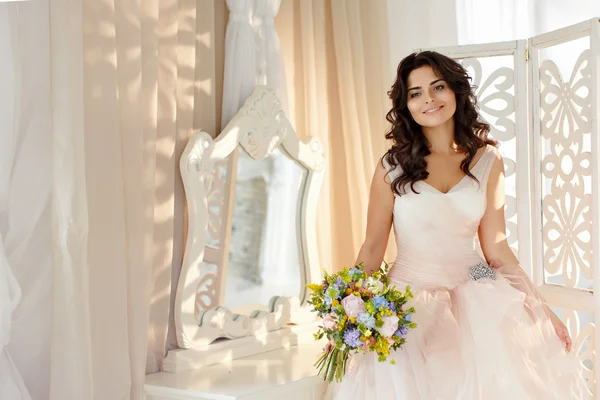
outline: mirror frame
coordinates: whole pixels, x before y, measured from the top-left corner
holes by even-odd
[[[180,170],[186,195],[188,218],[186,246],[174,303],[174,319],[178,349],[169,351],[163,366],[163,371],[174,372],[201,367],[280,348],[298,343],[308,334],[311,340],[317,318],[307,304],[308,292],[304,285],[322,279],[317,246],[317,204],[325,167],[325,157],[320,143],[315,136],[301,142],[283,110],[274,90],[264,86],[258,86],[233,118],[214,141],[208,133],[201,131],[192,135],[180,159]],[[277,146],[281,146],[286,154],[306,169],[303,181],[298,229],[299,249],[304,268],[301,272],[301,292],[299,297],[273,297],[269,303],[267,311],[254,310],[248,315],[235,314],[223,306],[213,307],[196,314],[196,299],[199,283],[204,279],[214,279],[214,287],[223,287],[226,273],[210,273],[203,271],[202,264],[205,259],[209,213],[205,179],[215,164],[227,159],[238,147],[242,147],[253,159],[261,160],[269,156]],[[235,185],[233,181],[227,183],[230,198]],[[231,207],[223,203],[224,212],[231,213]],[[235,174],[228,173],[229,180],[235,180]],[[216,341],[221,338],[230,339]]]

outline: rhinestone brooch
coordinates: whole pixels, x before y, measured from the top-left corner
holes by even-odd
[[[486,278],[492,280],[496,280],[496,276],[495,271],[486,264],[482,263],[479,263],[469,269],[469,276],[471,280],[476,281]]]

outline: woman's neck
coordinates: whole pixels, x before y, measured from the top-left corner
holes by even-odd
[[[423,127],[422,130],[430,145],[429,149],[431,153],[442,154],[455,154],[458,150],[458,149],[455,143],[454,130],[454,121],[452,119],[441,125],[433,128]]]

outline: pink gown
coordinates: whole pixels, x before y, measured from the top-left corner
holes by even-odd
[[[482,185],[467,176],[446,194],[421,181],[414,185],[419,194],[410,191],[401,197],[395,196],[393,216],[398,256],[388,276],[402,290],[409,284],[415,296],[409,305],[415,307],[414,321],[419,326],[408,333],[406,345],[391,355],[397,363],[379,362],[373,354],[352,356],[343,383],[329,385],[326,398],[344,400],[560,400],[588,398],[589,394],[579,361],[565,350],[542,307],[539,295],[523,272],[515,266],[504,266],[495,270],[495,279],[469,275],[470,268],[485,261],[476,240],[479,223],[485,211],[487,178],[495,157],[496,149],[488,145],[484,153],[471,170]],[[389,174],[392,181],[399,173],[395,170]]]

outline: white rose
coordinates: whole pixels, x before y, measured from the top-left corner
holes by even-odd
[[[367,290],[371,291],[372,293],[376,295],[380,293],[383,289],[384,288],[384,284],[380,281],[372,278],[373,277],[369,277],[365,283],[366,285]]]

